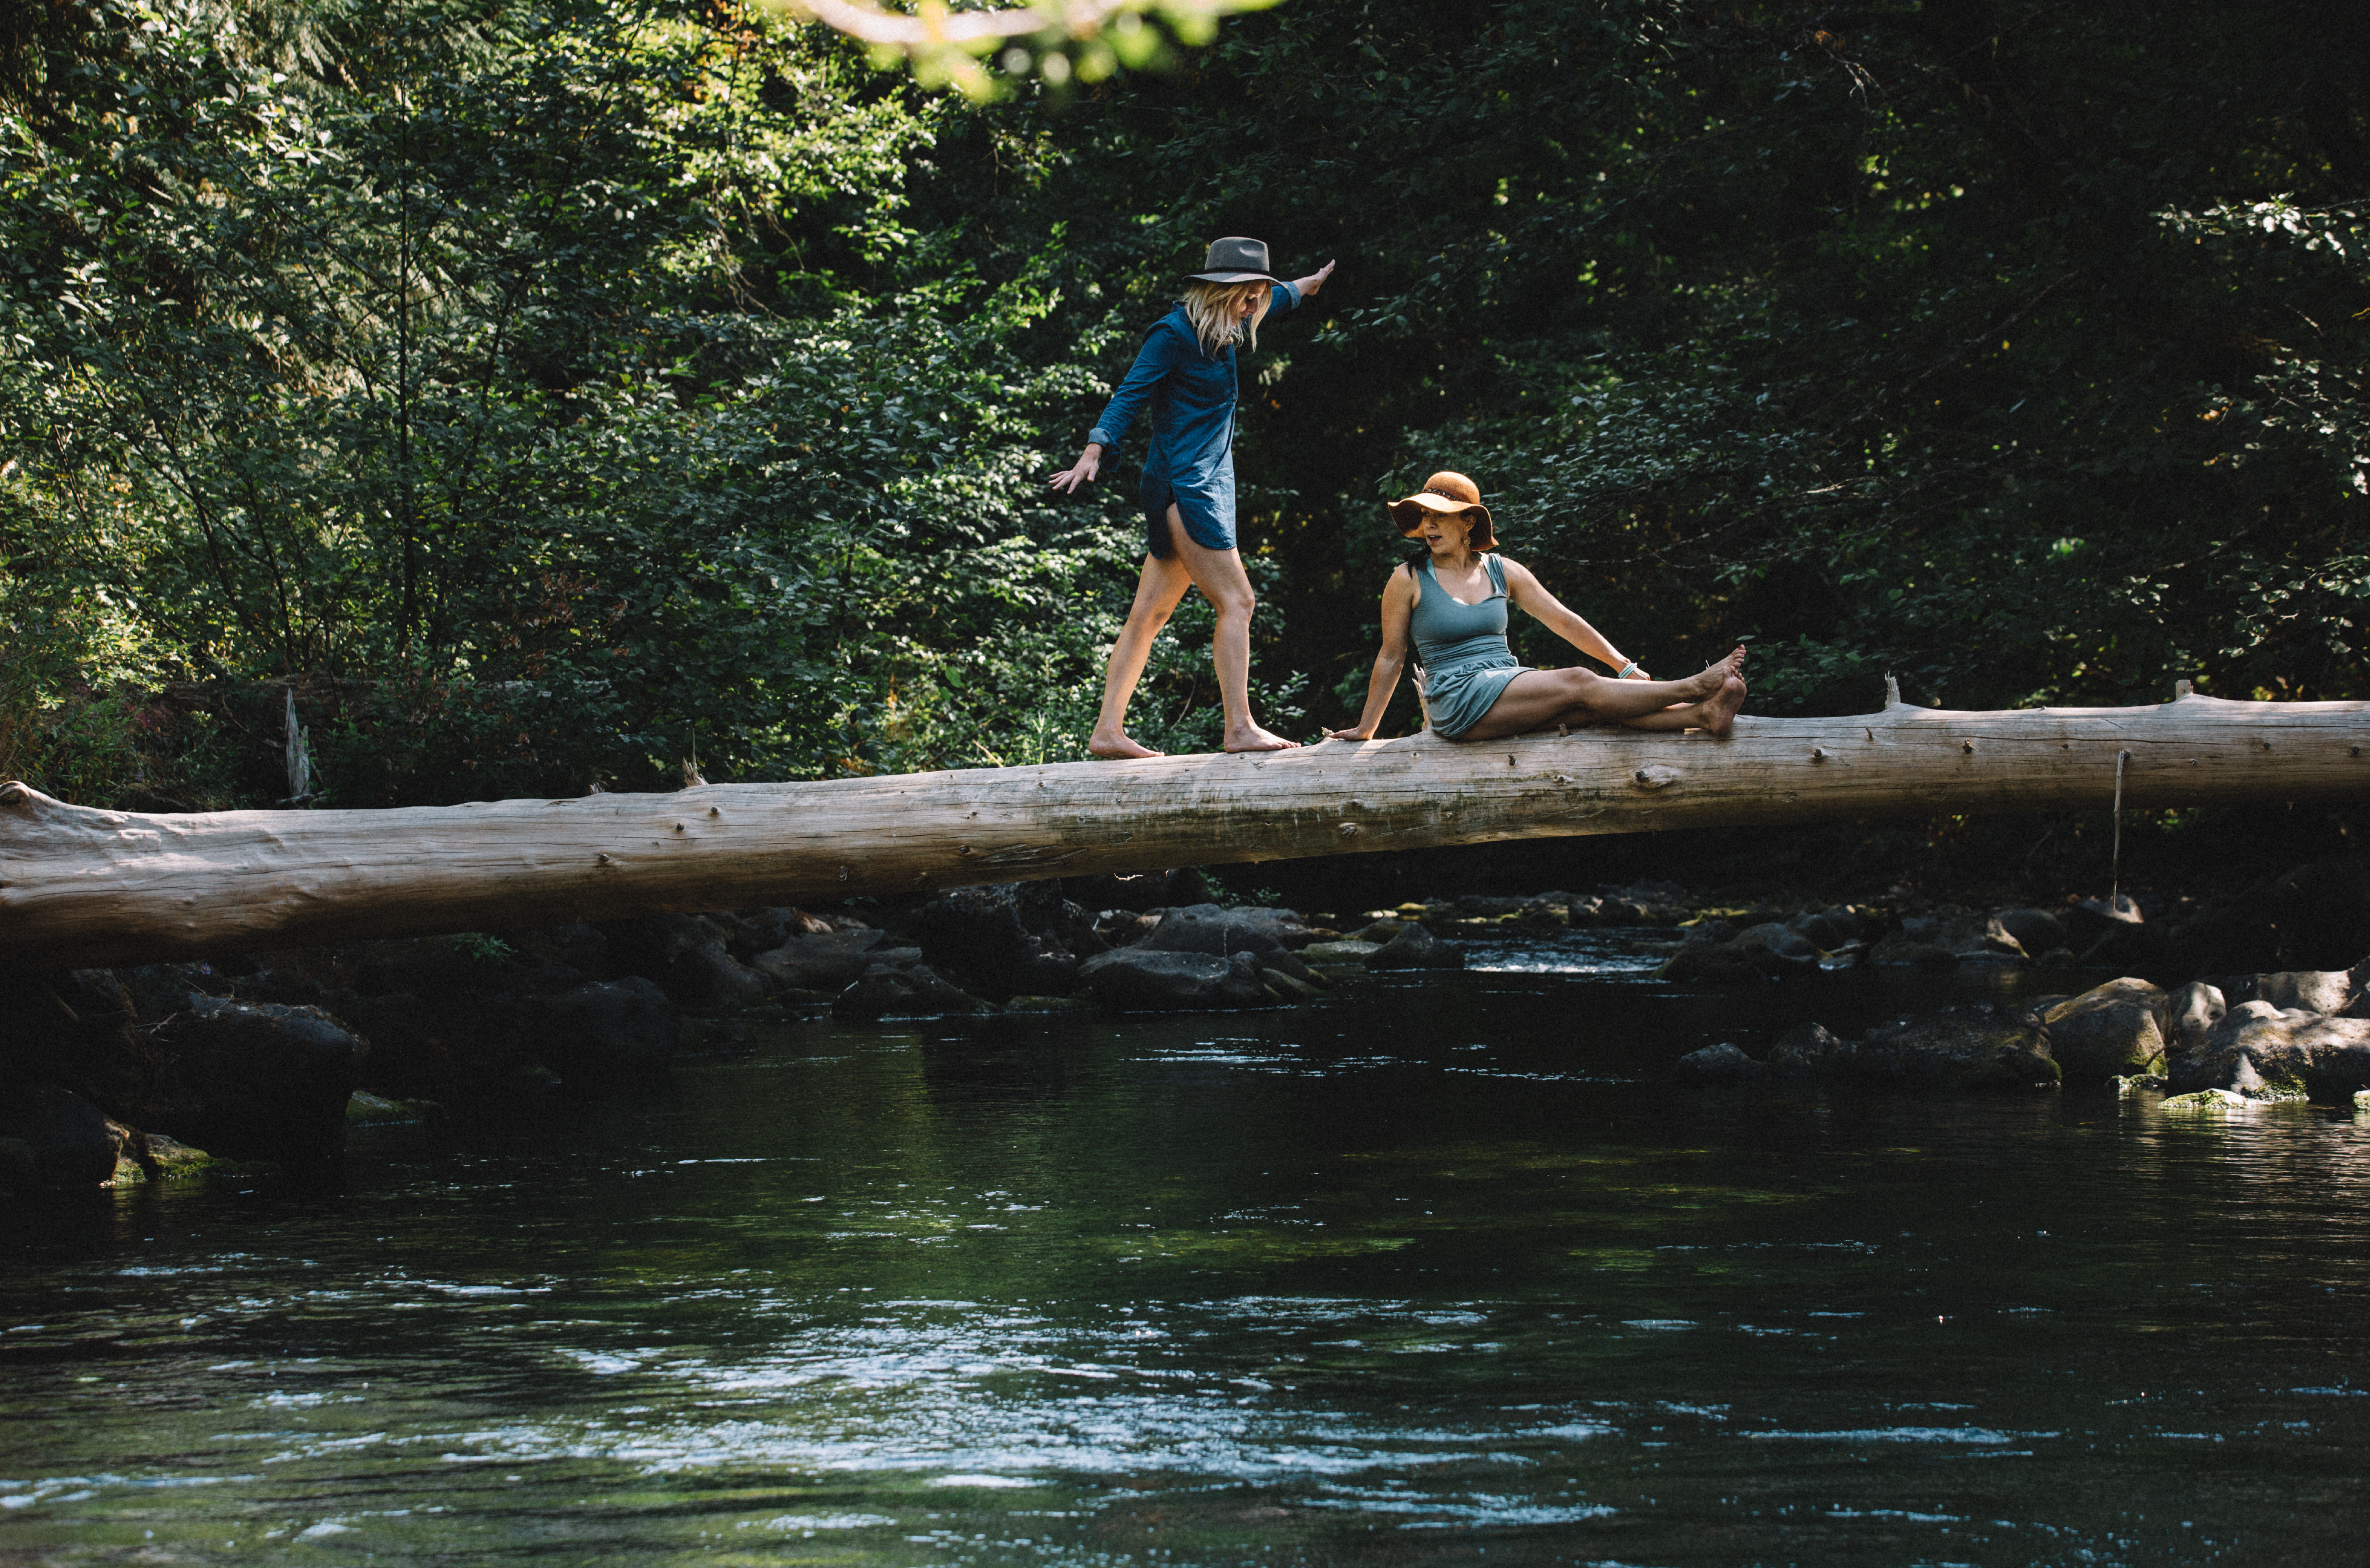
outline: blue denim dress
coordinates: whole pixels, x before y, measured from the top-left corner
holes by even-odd
[[[1150,405],[1151,446],[1145,461],[1139,493],[1149,553],[1164,559],[1170,553],[1165,520],[1168,505],[1176,504],[1188,535],[1206,549],[1236,548],[1236,487],[1232,445],[1238,386],[1236,348],[1230,344],[1214,356],[1203,352],[1181,304],[1154,326],[1133,364],[1087,435],[1090,443],[1103,446],[1106,462],[1138,414]],[[1301,302],[1296,285],[1279,282],[1272,290],[1268,320],[1287,314]]]

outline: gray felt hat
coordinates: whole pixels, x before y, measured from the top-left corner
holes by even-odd
[[[1188,275],[1194,280],[1223,283],[1243,282],[1254,281],[1279,282],[1268,270],[1270,265],[1267,245],[1261,240],[1231,236],[1214,240],[1207,248],[1203,271]]]

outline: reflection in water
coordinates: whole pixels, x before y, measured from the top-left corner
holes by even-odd
[[[1479,950],[1467,974],[1375,979],[1297,1010],[1128,1021],[1087,1015],[903,1026],[787,1025],[754,1054],[692,1065],[664,1106],[535,1106],[482,1124],[374,1131],[356,1146],[347,1192],[230,1186],[136,1189],[47,1219],[15,1216],[0,1319],[0,1547],[33,1561],[1118,1562],[2194,1562],[2347,1557],[2370,1418],[2363,1310],[2370,1126],[2306,1107],[2183,1120],[2102,1093],[1966,1103],[1693,1098],[1669,1089],[1668,1063],[1713,1038],[1754,1043],[1811,1016],[1848,1032],[1937,998],[1853,975],[1738,996],[1643,986],[1638,933],[1578,933],[1547,948]]]

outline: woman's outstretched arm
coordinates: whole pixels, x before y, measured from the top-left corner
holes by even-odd
[[[1381,600],[1382,643],[1372,672],[1364,707],[1356,727],[1324,731],[1327,739],[1370,740],[1383,718],[1405,668],[1409,651],[1409,626],[1417,592],[1412,572],[1404,564],[1393,571]]]
[[[1526,567],[1501,557],[1505,571],[1510,600],[1584,654],[1602,663],[1616,674],[1640,680],[1652,678],[1640,668],[1633,666],[1596,628],[1549,594]]]

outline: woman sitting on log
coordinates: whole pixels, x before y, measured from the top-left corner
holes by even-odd
[[[1490,516],[1472,481],[1457,472],[1434,473],[1421,492],[1389,504],[1404,536],[1422,542],[1426,553],[1393,571],[1382,599],[1382,640],[1361,719],[1355,728],[1326,731],[1327,739],[1371,740],[1407,665],[1410,639],[1421,661],[1416,678],[1431,728],[1445,740],[1491,740],[1551,726],[1607,722],[1655,732],[1699,728],[1725,737],[1746,695],[1743,646],[1692,678],[1655,682],[1579,616],[1562,605],[1523,565],[1487,552],[1497,544]],[[1521,607],[1585,654],[1619,672],[1611,678],[1577,667],[1545,671],[1520,666],[1506,640],[1509,603]]]
[[[1125,712],[1156,637],[1190,586],[1199,587],[1216,613],[1214,655],[1224,711],[1223,747],[1228,752],[1277,750],[1297,745],[1254,722],[1248,703],[1249,626],[1255,596],[1237,548],[1235,477],[1232,446],[1237,393],[1237,344],[1248,339],[1254,347],[1260,320],[1289,312],[1322,286],[1335,264],[1288,283],[1270,275],[1267,245],[1256,239],[1226,236],[1208,246],[1203,272],[1191,275],[1180,304],[1153,327],[1133,365],[1099,419],[1076,464],[1053,478],[1052,487],[1072,492],[1097,477],[1101,458],[1148,405],[1153,433],[1138,493],[1146,527],[1146,552],[1131,611],[1108,662],[1100,711],[1087,750],[1096,758],[1139,758],[1161,755],[1124,733]]]

